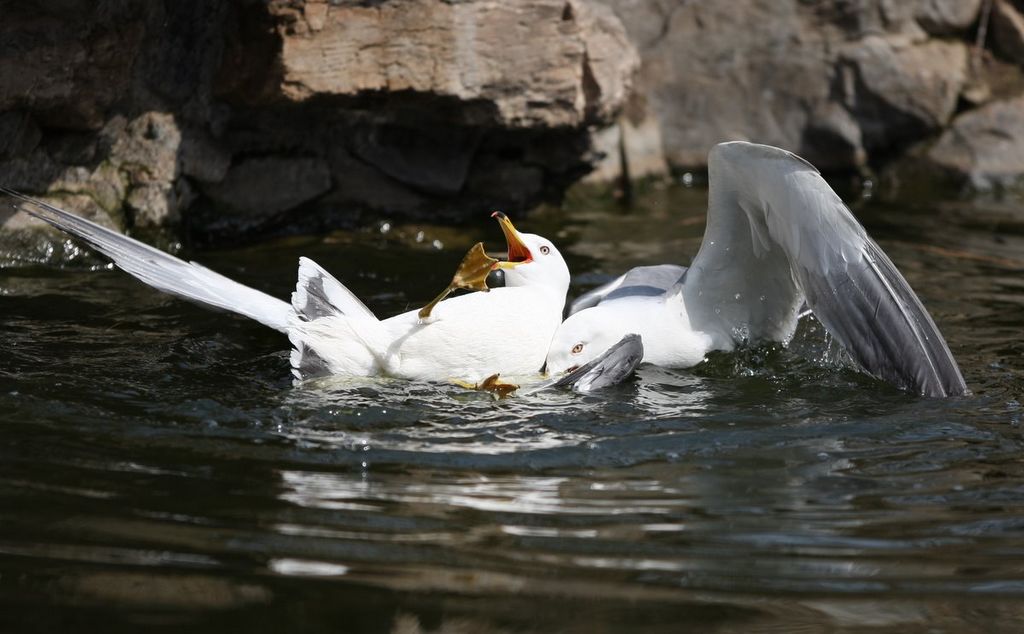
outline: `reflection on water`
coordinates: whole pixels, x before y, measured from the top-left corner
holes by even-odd
[[[541,632],[905,630],[1015,631],[1024,618],[1024,435],[1021,430],[1024,222],[1006,208],[945,203],[929,207],[865,207],[862,217],[926,301],[960,361],[974,396],[946,401],[916,399],[857,373],[812,318],[803,321],[793,344],[715,355],[689,373],[644,367],[635,380],[595,395],[549,392],[502,400],[442,384],[330,379],[292,387],[283,337],[243,320],[207,312],[150,291],[114,270],[77,265],[64,271],[25,265],[0,270],[0,631],[210,631]],[[285,296],[298,254],[312,255],[384,315],[422,303],[421,289],[440,287],[464,249],[406,247],[375,231],[198,255],[211,267]],[[703,232],[703,193],[698,190],[641,190],[640,207],[626,214],[604,201],[576,200],[569,211],[548,210],[526,224],[565,243],[579,291],[637,263],[689,260]],[[486,225],[463,236],[443,235],[444,244],[501,238]]]

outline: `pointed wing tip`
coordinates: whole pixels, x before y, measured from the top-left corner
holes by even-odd
[[[709,153],[709,164],[719,162],[730,164],[735,164],[753,160],[781,160],[789,162],[794,162],[809,169],[815,173],[820,173],[816,167],[805,159],[790,151],[774,146],[749,142],[749,141],[736,140],[722,142],[714,145]]]
[[[940,380],[938,384],[931,388],[925,388],[922,392],[922,396],[933,398],[947,398],[969,396],[971,393],[959,372],[959,368],[954,368],[957,373],[955,377],[950,377],[946,380]]]

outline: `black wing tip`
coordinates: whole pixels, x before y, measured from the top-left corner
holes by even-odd
[[[960,374],[959,369],[954,363],[952,370],[956,375],[952,377],[937,377],[939,382],[935,384],[930,384],[919,390],[919,394],[924,397],[931,398],[951,398],[967,396],[971,395],[971,392]]]

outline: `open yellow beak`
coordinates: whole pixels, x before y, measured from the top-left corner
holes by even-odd
[[[492,218],[497,218],[506,240],[508,252],[508,260],[498,262],[492,267],[495,269],[510,269],[520,264],[531,262],[533,258],[529,249],[522,240],[519,233],[505,214],[499,211],[492,212]]]

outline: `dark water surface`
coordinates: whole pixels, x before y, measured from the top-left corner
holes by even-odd
[[[1024,377],[1024,215],[1012,205],[950,202],[913,206],[866,205],[857,212],[924,299],[957,356],[974,396],[946,401],[915,399],[847,368],[814,323],[805,323],[792,347],[718,355],[691,372],[643,369],[637,380],[593,396],[553,393],[500,401],[450,386],[379,380],[331,381],[292,387],[285,338],[245,319],[212,313],[152,291],[122,273],[81,257],[63,268],[20,262],[0,269],[0,632],[477,632],[1024,631],[1024,440],[1020,403]],[[406,227],[283,241],[247,249],[189,254],[212,268],[283,297],[291,290],[298,255],[314,257],[383,315],[420,305],[443,287],[465,249],[478,238],[499,247],[499,228],[483,217],[472,230]],[[519,224],[563,243],[581,291],[636,263],[690,260],[703,232],[704,193],[682,190],[641,192],[639,207],[629,212],[583,198]]]

